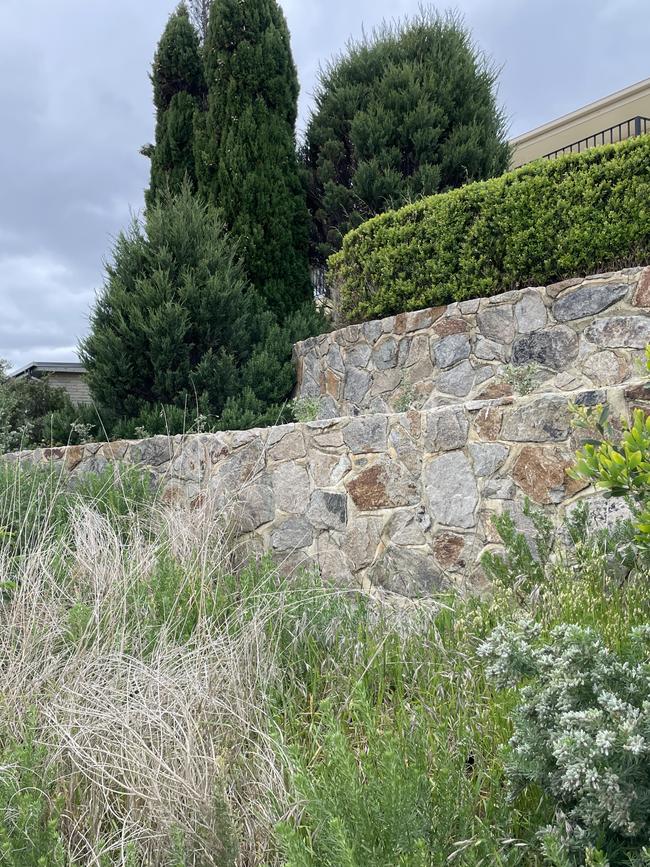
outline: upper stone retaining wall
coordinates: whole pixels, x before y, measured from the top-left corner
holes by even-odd
[[[475,586],[480,579],[479,560],[482,551],[498,542],[491,518],[507,510],[523,531],[531,529],[522,507],[527,496],[560,521],[564,509],[584,493],[583,486],[565,475],[579,441],[571,427],[567,395],[557,393],[523,398],[505,397],[410,413],[342,418],[242,432],[228,432],[37,450],[6,456],[6,460],[53,465],[73,479],[81,474],[102,471],[111,461],[142,466],[161,482],[165,499],[198,503],[212,498],[235,518],[245,552],[272,551],[282,568],[314,564],[325,577],[348,586],[383,587],[408,596],[426,595],[439,588]],[[575,392],[572,399],[585,405],[609,402],[613,419],[639,402],[649,407],[650,390],[641,385]],[[598,505],[600,511],[616,507],[615,501]]]
[[[298,396],[321,398],[319,418],[393,412],[410,408],[427,409],[479,398],[490,398],[512,394],[512,371],[503,371],[507,364],[517,367],[533,364],[534,393],[566,392],[625,383],[639,376],[636,361],[650,340],[650,268],[631,268],[622,271],[565,281],[549,286],[518,290],[487,298],[464,301],[351,326],[296,344],[295,354],[298,370]]]

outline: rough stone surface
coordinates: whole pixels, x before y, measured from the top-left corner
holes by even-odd
[[[537,394],[560,390],[574,393],[591,383],[609,385],[638,378],[633,355],[650,340],[650,268],[633,268],[610,274],[571,279],[546,287],[532,287],[483,299],[472,299],[447,306],[406,313],[343,329],[296,345],[295,352],[299,367],[299,395],[321,394],[320,417],[362,415],[400,411],[407,405],[427,409],[446,404],[483,397],[488,384],[498,387],[504,384],[504,364],[534,365],[533,388]],[[612,379],[601,369],[608,357],[593,357],[606,350],[617,350],[617,359]]]
[[[512,348],[512,364],[519,365],[533,363],[556,370],[566,367],[578,355],[579,347],[579,339],[575,332],[566,327],[558,326],[554,328],[537,332],[516,339]]]
[[[451,334],[435,343],[433,347],[434,359],[435,364],[441,368],[447,368],[452,366],[462,360],[469,358],[471,348],[469,339],[466,334]]]
[[[436,568],[433,559],[428,551],[391,546],[385,552],[371,570],[371,577],[373,584],[407,597],[416,598],[430,595],[444,586],[444,578]]]
[[[517,331],[520,333],[530,333],[538,330],[544,328],[547,322],[547,311],[544,303],[543,296],[538,290],[531,290],[522,294],[522,296],[515,306],[515,318]]]
[[[462,407],[445,407],[427,413],[424,440],[425,449],[430,452],[441,452],[459,449],[464,447],[467,441],[469,429],[469,421]]]
[[[307,515],[313,526],[320,529],[329,529],[333,530],[342,529],[347,524],[347,507],[345,495],[338,493],[317,490],[312,493]]]
[[[587,283],[578,288],[567,291],[553,304],[553,314],[558,322],[564,322],[592,316],[610,307],[618,301],[626,297],[629,287],[626,283],[616,284],[601,284]]]
[[[346,488],[357,509],[361,511],[370,511],[414,504],[419,501],[419,495],[415,481],[405,469],[395,461],[383,461],[363,469],[353,478],[346,482]]]
[[[600,348],[630,348],[643,349],[650,341],[650,318],[642,317],[638,316],[618,316],[597,320],[587,328],[585,334],[586,338]]]
[[[463,452],[450,452],[431,461],[424,470],[424,493],[432,519],[439,524],[461,528],[469,528],[475,526],[476,520],[475,511],[478,504],[478,489],[468,459]]]
[[[543,442],[564,440],[568,437],[570,424],[566,397],[544,396],[514,409],[504,424],[501,432],[503,439],[518,442]]]

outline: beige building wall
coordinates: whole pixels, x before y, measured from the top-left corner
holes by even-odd
[[[91,397],[89,388],[83,376],[78,373],[56,372],[47,375],[47,382],[53,387],[58,388],[62,388],[68,393],[74,405],[91,404]]]
[[[618,128],[613,132],[612,141],[622,140],[634,135],[634,124],[630,124],[630,131],[626,122],[635,117],[650,118],[650,78],[649,78],[539,127],[512,140],[513,152],[511,168],[515,168],[620,124],[625,124],[620,134]],[[604,143],[610,143],[610,136],[608,132]],[[650,120],[647,125],[647,130],[650,134]],[[602,144],[599,136],[595,144]]]

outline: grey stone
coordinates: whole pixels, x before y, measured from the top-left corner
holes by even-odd
[[[444,578],[436,567],[432,557],[429,553],[417,550],[390,546],[372,568],[370,577],[373,584],[398,594],[412,598],[418,598],[430,595],[444,586]]]
[[[161,435],[145,439],[131,445],[129,449],[129,455],[131,462],[138,463],[149,466],[159,466],[171,460],[173,455],[173,450],[171,440],[166,436]]]
[[[629,289],[628,284],[600,284],[586,283],[576,289],[571,290],[561,296],[553,305],[553,314],[556,319],[561,322],[579,319],[594,315],[606,309],[625,297]]]
[[[326,357],[326,361],[327,369],[330,369],[342,374],[345,372],[345,368],[340,347],[337,343],[332,343],[329,348]]]
[[[497,307],[489,307],[477,314],[477,323],[479,331],[484,337],[503,343],[509,343],[514,338],[514,320],[513,309],[509,304]]]
[[[586,500],[579,500],[567,507],[566,514],[568,519],[575,519],[577,509],[588,509],[587,528],[592,531],[610,530],[621,522],[632,520],[633,515],[627,503],[621,497],[607,498],[603,494],[593,496]]]
[[[468,336],[462,333],[450,335],[441,339],[433,344],[434,360],[435,364],[441,368],[448,368],[462,360],[468,358],[470,354],[470,344]]]
[[[570,430],[570,421],[567,398],[550,395],[546,395],[514,409],[504,421],[501,433],[502,439],[518,442],[543,442],[564,440],[568,437]]]
[[[483,494],[486,499],[501,499],[512,500],[515,494],[515,486],[513,480],[506,478],[495,478],[487,481],[484,489]]]
[[[368,393],[371,385],[372,379],[371,374],[366,371],[355,368],[351,368],[346,372],[343,396],[345,400],[355,404],[360,405]]]
[[[339,530],[345,528],[347,521],[347,508],[346,495],[339,493],[333,493],[316,489],[311,496],[307,514],[308,519],[314,527],[321,529]]]
[[[411,510],[398,511],[392,515],[386,527],[385,533],[390,543],[397,546],[408,547],[423,546],[426,542],[425,532],[431,528],[431,520],[423,509]]]
[[[374,364],[377,370],[384,370],[393,368],[397,366],[398,348],[397,340],[393,337],[388,337],[375,347],[372,353]]]
[[[382,517],[370,516],[359,516],[346,530],[342,536],[341,547],[345,552],[346,557],[355,572],[370,565],[374,559],[381,535],[383,521]]]
[[[618,384],[624,381],[630,370],[629,364],[625,359],[620,357],[613,350],[604,350],[595,353],[586,359],[583,364],[584,373],[597,385],[601,386]]]
[[[490,361],[498,361],[507,362],[510,352],[510,345],[501,343],[479,336],[476,341],[474,349],[474,355],[480,359]]]
[[[460,301],[459,308],[462,315],[470,315],[475,314],[478,312],[480,304],[480,299],[473,299],[461,302]]]
[[[590,325],[585,332],[585,337],[600,348],[636,348],[643,349],[650,341],[650,318],[644,315],[636,316],[618,316],[598,320]]]
[[[294,460],[306,456],[306,449],[302,430],[298,427],[293,425],[285,425],[277,428],[271,429],[267,443],[268,456],[272,460],[277,461]]]
[[[387,418],[383,416],[360,416],[349,421],[343,432],[343,440],[353,454],[359,454],[377,452],[385,452],[387,445]]]
[[[499,443],[473,443],[469,445],[469,451],[474,467],[474,471],[477,477],[483,477],[490,476],[503,465],[509,454],[509,449],[505,446]]]
[[[336,400],[331,395],[324,395],[320,397],[317,417],[320,419],[331,419],[340,417],[340,409]]]
[[[371,344],[377,341],[383,332],[382,324],[381,320],[374,320],[364,323],[362,326],[363,333],[366,340]]]
[[[369,361],[372,353],[371,348],[368,344],[362,343],[347,351],[345,362],[347,368],[365,368]]]
[[[392,392],[400,386],[404,380],[404,372],[396,368],[391,369],[379,370],[373,374],[372,393],[375,395],[380,395]]]
[[[275,516],[275,508],[273,492],[269,477],[265,474],[258,479],[245,485],[241,490],[237,492],[229,504],[233,510],[233,515],[242,532],[251,532],[273,520]]]
[[[432,453],[455,450],[464,447],[467,441],[469,426],[469,422],[463,409],[459,407],[443,407],[426,413],[423,444],[424,451]]]
[[[277,466],[272,475],[276,506],[278,510],[290,513],[301,513],[305,511],[309,502],[310,490],[309,476],[306,468],[299,465],[292,461],[288,461]]]
[[[232,453],[224,452],[224,445],[219,446],[218,452],[212,451],[212,463],[215,464],[213,471],[213,478],[217,484],[221,484],[226,489],[234,491],[241,485],[249,481],[263,470],[265,465],[264,450],[261,441],[255,440]]]
[[[522,297],[515,307],[515,317],[518,333],[530,333],[545,327],[547,320],[547,311],[539,291],[532,290],[522,293]]]
[[[513,364],[520,365],[534,363],[556,370],[564,368],[577,357],[579,345],[578,335],[571,329],[565,326],[558,326],[553,328],[518,337],[513,344],[511,360]]]
[[[312,544],[314,537],[314,531],[311,525],[302,517],[291,517],[274,529],[271,535],[271,542],[272,546],[275,550],[288,551],[308,547]]]
[[[478,490],[471,466],[464,453],[458,451],[447,453],[431,461],[424,469],[424,494],[431,517],[438,523],[447,526],[469,529],[477,524],[475,512],[478,504]]]
[[[490,378],[494,375],[494,370],[490,367],[480,367],[475,369],[467,359],[450,369],[445,371],[437,380],[437,388],[442,392],[454,395],[458,397],[463,397],[469,394],[473,387],[481,383]]]
[[[300,384],[300,397],[319,397],[321,392],[318,382],[308,375],[303,375]]]

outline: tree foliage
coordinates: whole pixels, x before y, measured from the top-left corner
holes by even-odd
[[[297,76],[291,53],[288,29],[282,11],[275,0],[215,0],[212,5],[204,52],[209,107],[195,138],[200,193],[223,211],[227,227],[239,241],[248,273],[254,285],[276,312],[286,315],[309,297],[308,248],[308,217],[295,146],[295,126],[298,91]]]
[[[196,188],[196,173],[194,161],[194,115],[203,105],[205,90],[203,65],[197,33],[190,20],[188,9],[184,4],[180,4],[170,18],[158,46],[154,59],[151,77],[153,88],[156,123],[155,144],[143,148],[143,153],[151,158],[151,180],[146,203],[151,204],[162,190],[169,189],[178,193],[186,177],[192,186]]]
[[[507,166],[509,153],[505,135],[505,122],[496,100],[497,72],[474,45],[469,33],[458,16],[423,12],[412,21],[382,28],[371,36],[349,44],[347,51],[322,71],[316,95],[316,106],[307,130],[305,158],[309,182],[309,203],[312,216],[312,257],[320,261],[339,248],[344,235],[368,218],[413,199],[501,173]]]
[[[200,413],[211,427],[247,427],[276,421],[295,383],[291,354],[293,341],[324,329],[321,319],[309,305],[280,325],[247,280],[233,240],[224,229],[222,217],[213,207],[199,202],[187,183],[176,197],[167,192],[148,209],[144,221],[134,220],[129,230],[118,237],[111,262],[107,265],[105,285],[91,316],[91,334],[82,342],[80,355],[87,368],[90,388],[103,413],[112,421],[113,431],[125,435],[140,425],[155,434],[158,426],[178,432],[191,424],[186,421]]]

